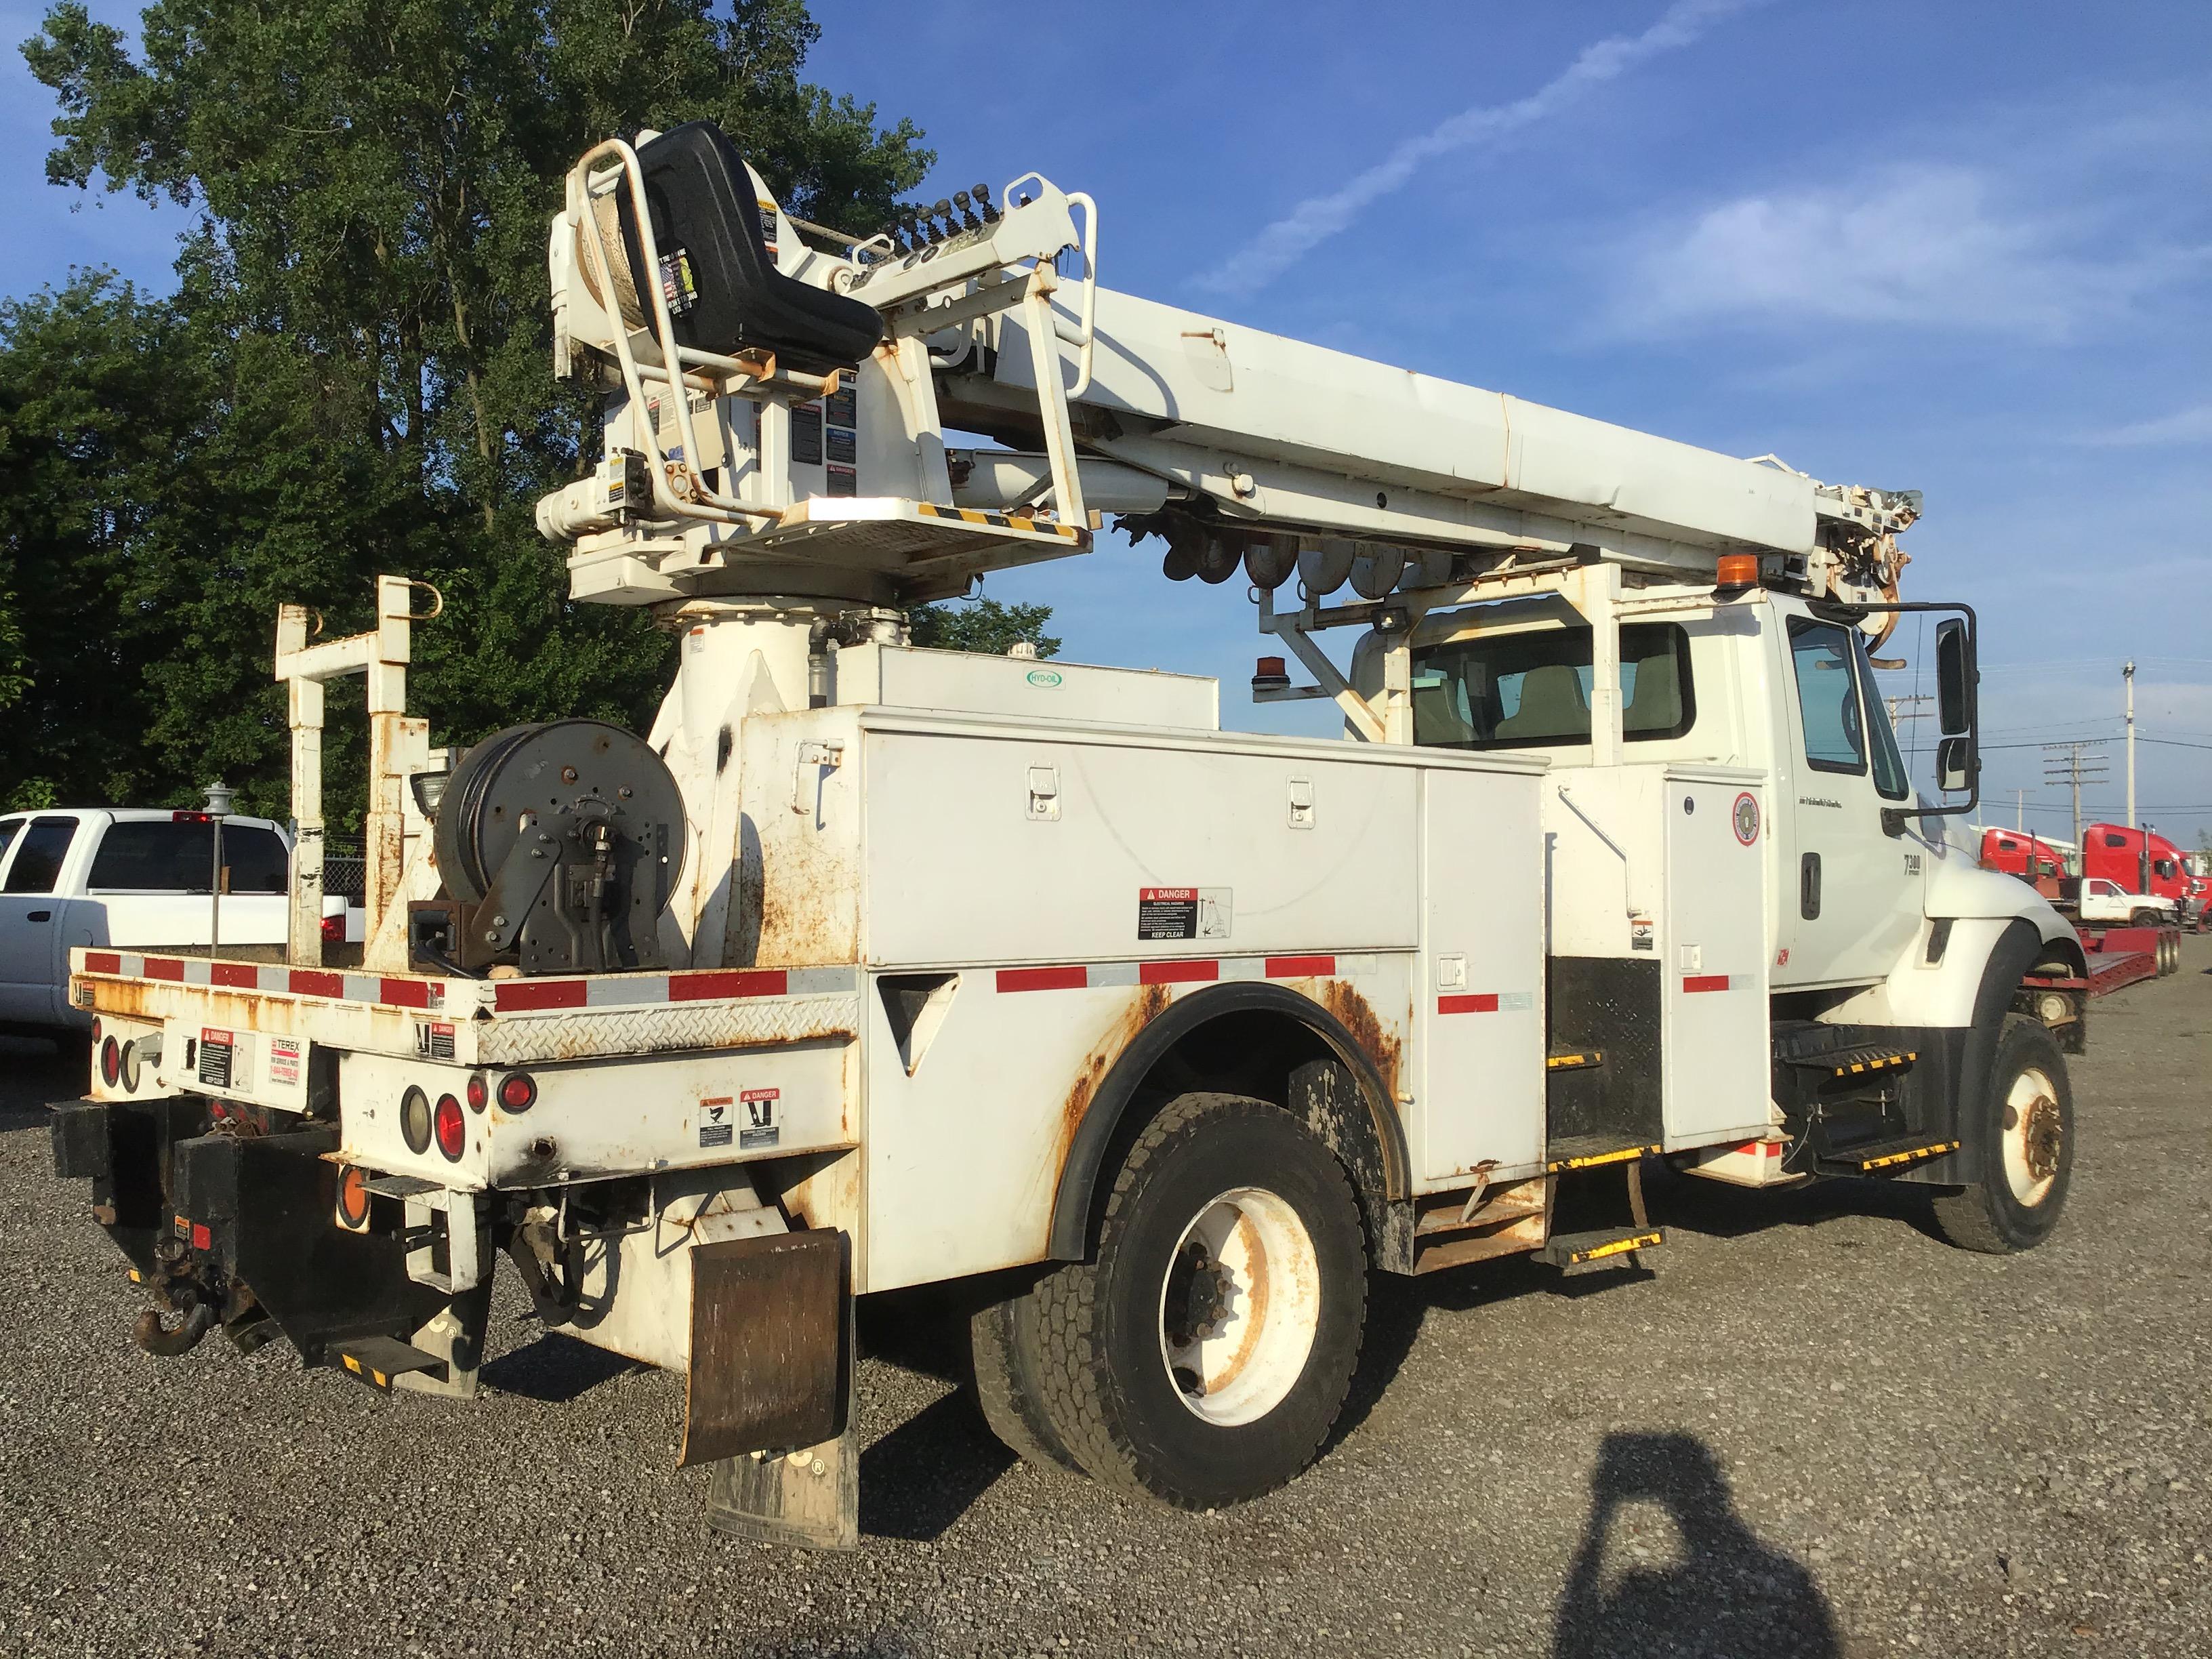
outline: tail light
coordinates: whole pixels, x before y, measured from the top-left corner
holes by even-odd
[[[320,922],[321,939],[326,944],[342,944],[345,943],[346,919],[343,914],[323,916]]]
[[[121,1067],[120,1048],[116,1039],[111,1036],[105,1038],[100,1048],[100,1064],[102,1079],[107,1086],[113,1087],[118,1082]]]
[[[96,1016],[92,1022],[91,1035],[93,1042],[97,1044],[102,1037],[104,1030],[103,1022]]]
[[[346,1166],[339,1179],[336,1205],[337,1220],[344,1227],[357,1231],[365,1230],[368,1219],[370,1199],[367,1170],[358,1166]]]
[[[465,1121],[459,1102],[452,1095],[442,1095],[436,1103],[434,1120],[435,1138],[440,1151],[448,1161],[458,1161],[462,1155],[465,1144]]]
[[[467,1104],[472,1112],[482,1113],[489,1104],[489,1091],[487,1081],[482,1074],[473,1073],[465,1080],[465,1095]]]
[[[511,1112],[526,1112],[534,1103],[538,1096],[538,1088],[532,1078],[524,1073],[513,1073],[506,1077],[499,1085],[498,1100],[504,1109]]]
[[[410,1086],[403,1096],[400,1111],[400,1121],[404,1141],[411,1152],[419,1154],[428,1152],[432,1136],[432,1113],[428,1097],[420,1087]]]

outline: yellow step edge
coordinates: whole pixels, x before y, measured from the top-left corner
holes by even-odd
[[[1636,1146],[1591,1156],[1569,1158],[1548,1164],[1547,1170],[1552,1171],[1600,1166],[1638,1158],[1650,1154],[1657,1154],[1662,1149],[1657,1144],[1645,1146]]]

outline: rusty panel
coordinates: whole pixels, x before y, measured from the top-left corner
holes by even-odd
[[[844,1233],[827,1231],[780,1234],[698,1246],[691,1250],[693,1280],[685,1428],[679,1466],[817,1443],[837,1436],[842,1425],[848,1240]]]
[[[861,758],[856,725],[849,710],[808,710],[784,715],[748,717],[740,733],[744,813],[722,961],[731,966],[799,966],[857,960],[860,935],[859,777]],[[818,749],[802,753],[808,744],[842,744],[838,764],[829,765]]]

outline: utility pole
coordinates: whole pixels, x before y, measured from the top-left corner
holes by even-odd
[[[2016,830],[2024,831],[2024,805],[2025,789],[2016,789]]]
[[[2136,738],[2134,678],[2136,665],[2130,660],[2124,665],[2124,678],[2126,689],[2126,713],[2125,716],[2126,757],[2127,822],[2130,830],[2138,828],[2136,807]]]
[[[2065,784],[2070,786],[2072,799],[2073,838],[2077,862],[2081,855],[2081,788],[2083,781],[2097,782],[2107,777],[2105,757],[2096,751],[2101,748],[2105,739],[2080,739],[2040,745],[2045,752],[2045,785]]]

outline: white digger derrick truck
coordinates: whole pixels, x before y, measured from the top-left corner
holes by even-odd
[[[276,662],[293,696],[299,927],[283,966],[78,952],[72,994],[101,1022],[89,1099],[56,1109],[55,1152],[153,1295],[138,1340],[175,1352],[216,1326],[389,1387],[473,1391],[495,1256],[507,1254],[548,1326],[688,1377],[680,1462],[711,1464],[709,1519],[750,1534],[835,1545],[855,1535],[853,1298],[934,1281],[967,1284],[982,1409],[1018,1451],[1183,1506],[1243,1500],[1296,1475],[1337,1415],[1360,1343],[1367,1273],[1422,1273],[1515,1253],[1579,1272],[1658,1246],[1640,1186],[1647,1160],[1753,1187],[1839,1175],[1929,1182],[1942,1230],[1971,1249],[2026,1249],[2057,1224],[2073,1154],[2063,1046],[2079,1045],[2081,963],[2074,931],[2022,884],[1983,870],[1942,832],[1976,797],[1972,613],[1897,598],[1914,496],[1842,488],[1099,289],[1097,207],[1032,175],[855,240],[793,221],[713,126],[596,147],[572,170],[549,250],[557,367],[605,390],[605,447],[587,475],[539,505],[580,600],[652,607],[681,637],[678,677],[647,737],[574,720],[501,732],[441,768],[404,702],[410,585],[386,578],[374,633],[317,645],[288,606]],[[1247,582],[1267,637],[1254,696],[1334,699],[1346,735],[1329,741],[1223,732],[1211,679],[909,648],[904,611],[1019,563],[1087,555],[1105,514],[1165,544],[1168,576]],[[317,921],[321,684],[346,672],[370,677],[372,937],[359,969],[322,966]],[[1869,657],[1902,608],[1951,612],[1936,625],[1945,805],[1914,793],[1872,684]]]

